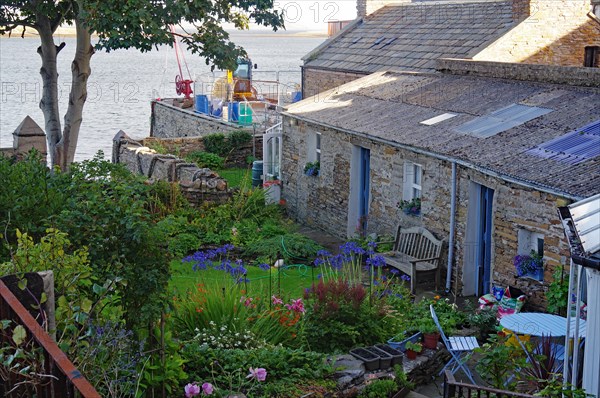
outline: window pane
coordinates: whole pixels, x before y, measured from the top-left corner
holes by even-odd
[[[321,149],[321,134],[319,133],[317,133],[316,138],[316,149],[319,150]]]
[[[420,198],[421,196],[421,190],[416,188],[413,188],[413,198]]]
[[[421,177],[422,171],[421,166],[417,165],[414,165],[414,183],[417,185],[421,185]]]

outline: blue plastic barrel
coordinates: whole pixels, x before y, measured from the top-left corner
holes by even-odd
[[[255,161],[253,162],[252,171],[252,186],[254,187],[258,187],[262,185],[263,163],[263,161]]]
[[[239,120],[239,102],[231,102],[229,103],[228,104],[228,121],[231,122],[238,122]]]
[[[296,91],[292,92],[292,103],[299,102],[301,99],[302,101],[302,92],[300,91]]]
[[[209,103],[207,95],[196,95],[195,98],[195,108],[196,112],[200,113],[209,114]]]

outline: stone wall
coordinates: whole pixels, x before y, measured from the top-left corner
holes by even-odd
[[[227,181],[209,169],[198,167],[172,155],[161,155],[152,150],[129,138],[122,130],[113,139],[113,145],[112,162],[122,164],[133,173],[144,175],[151,180],[158,180],[175,183],[179,183],[183,195],[194,205],[199,205],[204,202],[223,202],[229,199],[231,195],[227,186]]]
[[[346,83],[365,76],[365,74],[354,73],[350,72],[341,72],[318,69],[307,67],[302,67],[303,79],[303,86],[302,88],[303,98],[308,98],[330,89],[340,86]]]
[[[194,112],[193,107],[185,109],[174,105],[173,99],[160,100],[152,101],[151,129],[150,136],[160,138],[193,137],[205,135],[218,132],[226,132],[236,130],[243,128],[237,124],[227,122],[223,120],[199,113]]]
[[[181,158],[185,158],[190,152],[197,151],[205,151],[202,137],[168,138],[163,139],[154,137],[148,137],[141,140],[141,145],[151,147],[160,146],[166,149],[168,153],[173,154]],[[262,160],[263,150],[263,134],[255,135],[253,140],[231,153],[226,159],[226,167],[237,166],[242,167],[246,165],[248,157],[252,156],[259,160]]]
[[[521,64],[501,62],[482,61],[459,59],[438,59],[436,69],[441,72],[462,75],[473,75],[486,77],[532,81],[579,86],[585,86],[600,87],[600,68],[575,67],[548,65]]]
[[[600,46],[600,20],[591,13],[591,5],[590,0],[531,0],[529,6],[529,16],[523,21],[503,36],[473,57],[474,60],[513,62],[570,66],[583,66],[584,58],[584,47],[589,46]]]
[[[47,145],[45,132],[39,126],[30,116],[26,116],[13,133],[13,143],[12,147],[0,148],[0,156],[13,157],[17,159],[21,159],[33,149],[40,153],[43,159],[45,159],[47,155]]]
[[[348,220],[351,183],[350,173],[353,145],[370,149],[370,187],[368,233],[391,236],[399,224],[405,227],[422,225],[447,242],[449,237],[451,188],[451,163],[329,129],[284,116],[284,129],[282,177],[282,195],[290,216],[301,222],[326,231],[344,239],[359,220]],[[462,267],[472,256],[474,247],[467,239],[467,217],[469,206],[469,188],[471,181],[494,189],[492,247],[492,282],[504,286],[509,285],[518,287],[530,296],[528,302],[532,310],[545,306],[544,293],[554,271],[568,266],[569,250],[556,211],[557,206],[567,204],[566,199],[494,178],[471,169],[459,166],[458,171],[454,269],[452,290],[459,281],[457,292],[462,293]],[[527,278],[517,278],[512,258],[517,254],[519,229],[544,235],[545,282],[540,282]],[[405,215],[397,206],[402,197],[404,161],[420,164],[423,170],[421,216]],[[319,176],[307,176],[302,172],[307,160],[308,136],[321,132],[321,167]],[[443,258],[441,266],[447,265],[447,258]]]

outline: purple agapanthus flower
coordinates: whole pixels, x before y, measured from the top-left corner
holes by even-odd
[[[270,269],[270,265],[265,263],[260,263],[258,267],[262,270],[264,271],[268,271]]]

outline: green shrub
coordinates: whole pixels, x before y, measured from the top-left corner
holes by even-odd
[[[396,384],[394,380],[388,379],[379,379],[374,381],[367,385],[361,392],[358,397],[361,398],[387,398],[391,396],[397,389]]]
[[[187,161],[195,163],[201,168],[208,168],[212,170],[216,170],[222,168],[224,163],[224,159],[220,156],[216,154],[207,152],[199,151],[194,151],[189,153],[186,157]]]
[[[216,133],[214,134],[210,134],[203,137],[203,142],[205,150],[210,153],[225,157],[230,153],[230,147],[228,143],[225,139],[225,135],[222,133]]]
[[[252,140],[252,134],[247,131],[243,130],[234,130],[227,135],[227,139],[231,149],[238,149]]]
[[[244,255],[252,257],[265,257],[273,259],[278,258],[279,254],[287,263],[301,260],[305,260],[310,263],[314,258],[319,250],[324,248],[314,241],[298,233],[289,233],[274,235],[280,231],[267,229],[267,232],[274,234],[270,237],[266,236],[251,243],[247,246]]]
[[[298,397],[302,394],[302,383],[308,384],[312,383],[320,385],[331,374],[333,369],[326,361],[326,357],[322,354],[277,346],[249,350],[235,349],[212,349],[207,346],[196,343],[192,343],[184,346],[182,353],[187,362],[185,366],[191,380],[201,382],[208,381],[222,389],[243,390],[243,375],[241,379],[229,377],[240,372],[240,368],[244,372],[251,368],[261,367],[267,370],[266,380],[260,384],[260,390],[253,390],[252,397],[279,397],[283,398]]]
[[[345,352],[359,345],[371,345],[388,339],[388,332],[383,319],[389,314],[385,311],[385,298],[370,301],[368,292],[361,284],[351,285],[346,281],[333,279],[325,282],[321,281],[306,294],[307,306],[303,335],[307,345],[311,350],[328,353],[337,352]]]

